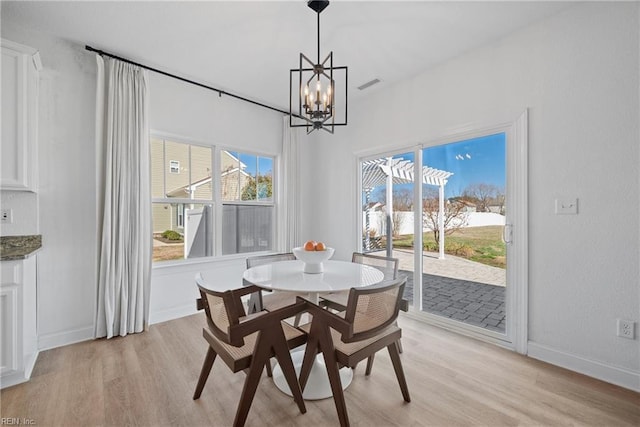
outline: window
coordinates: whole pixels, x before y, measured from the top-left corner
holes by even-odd
[[[272,250],[274,246],[275,210],[273,191],[273,174],[274,158],[229,151],[222,151],[220,161],[220,181],[222,206],[222,254],[228,254]]]
[[[218,251],[222,255],[273,250],[275,236],[274,157],[224,150],[216,151],[213,147],[199,145],[158,137],[151,137],[153,248],[153,262],[213,256]],[[213,174],[214,153],[219,165],[219,174]]]
[[[211,173],[213,162],[213,148],[152,137],[151,140],[152,198],[153,246],[153,261],[160,261],[213,256],[213,190]]]
[[[180,162],[175,160],[172,160],[169,162],[170,166],[170,173],[180,173]]]

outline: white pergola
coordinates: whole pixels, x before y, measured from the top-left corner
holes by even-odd
[[[366,195],[365,236],[368,247],[370,226],[369,222],[369,197],[372,190],[376,187],[386,185],[386,214],[387,236],[387,256],[392,256],[392,240],[393,202],[392,197],[394,184],[414,183],[414,163],[409,160],[389,157],[362,162],[362,188]],[[444,260],[444,188],[449,178],[453,173],[432,168],[427,166],[422,166],[422,184],[434,185],[439,187],[439,209],[438,224],[440,233],[439,252],[439,258]]]

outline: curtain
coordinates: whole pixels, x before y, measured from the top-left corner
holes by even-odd
[[[300,176],[298,144],[298,133],[296,128],[291,128],[289,124],[289,116],[283,116],[283,141],[282,145],[283,161],[283,197],[282,199],[283,209],[281,233],[281,252],[290,252],[292,248],[300,245],[299,237],[300,235],[300,203],[299,186]]]
[[[143,332],[148,323],[152,244],[148,108],[148,81],[147,72],[139,67],[113,59],[103,59],[97,55],[98,69],[96,116],[96,141],[99,160],[99,213],[100,221],[97,311],[95,326],[95,337],[125,336],[129,333]]]

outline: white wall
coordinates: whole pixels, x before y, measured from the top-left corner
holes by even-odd
[[[274,112],[225,96],[221,98],[216,93],[166,77],[150,73],[150,125],[153,130],[185,137],[198,141],[224,147],[270,154],[280,154],[282,145],[282,121],[280,113]],[[246,269],[244,257],[232,257],[202,264],[197,262],[175,267],[157,266],[153,268],[150,308],[150,319],[152,323],[167,320],[184,315],[195,313],[195,299],[198,293],[193,279],[197,272],[202,272],[204,277],[213,285],[226,289],[242,285],[242,272]]]
[[[639,91],[639,15],[637,3],[584,3],[482,48],[473,51],[400,84],[379,90],[367,97],[350,103],[349,126],[337,130],[334,136],[319,133],[314,144],[305,146],[301,157],[307,160],[310,174],[324,179],[303,181],[305,193],[317,196],[303,200],[303,235],[324,239],[343,256],[356,249],[358,239],[348,218],[357,218],[355,153],[376,148],[390,150],[425,143],[460,130],[511,122],[529,107],[529,354],[640,391],[640,341],[616,337],[616,317],[640,321],[639,266]],[[581,210],[578,216],[554,215],[554,198],[579,197]]]
[[[38,196],[32,195],[14,195],[17,207],[16,224],[21,223],[25,231],[36,232],[39,219],[44,248],[38,253],[38,333],[41,348],[47,348],[92,337],[95,300],[96,255],[94,107],[95,99],[95,60],[84,52],[82,48],[37,32],[28,31],[2,19],[2,37],[39,49],[44,69],[40,73]],[[39,203],[39,217],[34,217],[32,207]],[[2,194],[2,203],[8,202],[8,194]]]
[[[0,205],[4,209],[12,209],[12,223],[8,224],[2,223],[0,226],[0,236],[34,235],[39,234],[38,217],[38,198],[36,193],[17,191],[0,191]]]
[[[35,31],[25,29],[2,20],[2,37],[39,49],[44,69],[40,74],[39,143],[39,195],[2,193],[2,205],[14,208],[14,225],[2,229],[3,234],[36,234],[38,219],[44,247],[38,256],[39,345],[42,350],[92,338],[96,305],[97,249],[96,191],[95,102],[96,68],[94,55],[78,45]],[[227,147],[272,154],[281,153],[282,129],[281,115],[249,104],[164,77],[150,73],[150,120],[152,129]],[[219,287],[236,287],[241,285],[241,272],[246,268],[243,257],[204,264],[194,263],[178,267],[164,267],[153,270],[150,310],[151,321],[160,321],[195,312],[196,289],[193,276],[199,271]],[[39,216],[35,215],[38,200],[40,204]]]

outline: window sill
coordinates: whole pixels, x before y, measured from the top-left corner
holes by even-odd
[[[190,270],[190,267],[206,264],[220,266],[235,264],[240,260],[244,261],[248,257],[262,255],[274,254],[277,252],[271,251],[266,251],[262,252],[252,252],[220,256],[195,258],[181,260],[171,261],[156,262],[152,264],[152,272],[174,272],[181,269]]]

